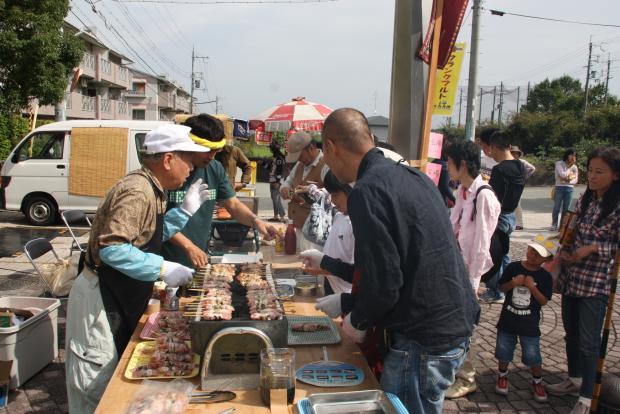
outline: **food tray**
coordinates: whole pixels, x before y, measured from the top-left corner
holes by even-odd
[[[159,328],[158,324],[158,320],[160,312],[159,311],[150,315],[147,320],[140,334],[140,338],[144,340],[156,340],[155,332],[157,332]]]
[[[364,381],[365,375],[361,369],[353,365],[335,361],[320,361],[304,365],[296,371],[296,380],[319,387],[347,387],[359,385]]]
[[[341,337],[339,332],[332,319],[326,316],[325,317],[317,316],[295,316],[287,315],[288,325],[288,345],[323,345],[340,343]],[[307,332],[300,332],[292,331],[292,325],[300,323],[316,323],[329,326],[330,329],[325,331]]]
[[[298,409],[301,414],[357,414],[363,413],[374,414],[408,414],[408,410],[404,406],[397,396],[378,390],[369,390],[367,391],[358,391],[338,393],[314,394],[307,398],[298,401],[297,405]]]
[[[196,364],[196,368],[187,376],[164,376],[142,377],[134,377],[132,372],[134,368],[143,365],[148,364],[151,358],[150,355],[155,349],[157,345],[155,341],[148,341],[137,344],[127,365],[125,372],[125,377],[130,380],[157,379],[189,378],[192,378],[198,375],[200,367],[200,356],[194,353],[194,363]],[[191,350],[191,345],[189,341],[186,342]]]

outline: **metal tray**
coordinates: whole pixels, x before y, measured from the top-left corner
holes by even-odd
[[[336,393],[314,394],[298,402],[298,408],[301,414],[408,414],[408,412],[397,397],[391,394],[378,390],[369,390],[365,391],[359,391]]]
[[[288,345],[324,345],[340,343],[341,339],[339,332],[332,319],[326,316],[325,317],[315,316],[297,316],[287,315],[288,327]],[[292,331],[292,325],[299,323],[316,323],[329,326],[329,330],[312,332],[302,332]]]

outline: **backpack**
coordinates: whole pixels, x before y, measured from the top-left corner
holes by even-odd
[[[509,250],[509,236],[504,232],[496,228],[492,236],[489,251],[492,259],[493,265],[491,269],[481,276],[481,281],[484,282],[488,281],[492,276],[498,272],[501,266],[504,255],[508,254]],[[471,222],[475,219],[477,212],[477,199],[478,195],[482,190],[487,189],[493,191],[492,187],[488,185],[482,185],[477,189],[473,203],[473,207],[472,214],[470,218]]]

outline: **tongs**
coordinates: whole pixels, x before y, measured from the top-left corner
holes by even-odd
[[[190,403],[203,404],[223,402],[232,400],[236,398],[236,393],[229,391],[202,391],[194,390],[190,397]]]

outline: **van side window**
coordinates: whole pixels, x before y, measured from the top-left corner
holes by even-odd
[[[41,132],[33,135],[23,142],[17,152],[18,156],[18,161],[23,161],[31,159],[63,159],[63,152],[65,132]]]
[[[144,150],[145,152],[144,142],[146,135],[146,133],[136,133],[135,136],[135,141],[138,159],[142,165],[142,157]]]

